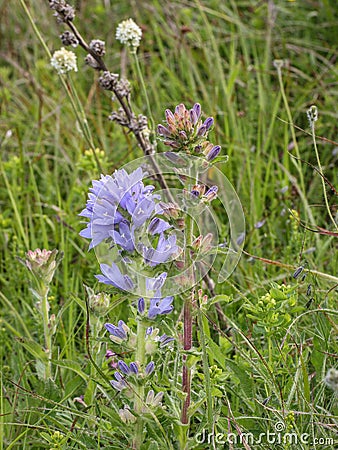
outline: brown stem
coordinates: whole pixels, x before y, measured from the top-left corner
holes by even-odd
[[[191,371],[187,364],[187,354],[185,353],[183,356],[183,362],[182,385],[182,389],[186,396],[183,404],[181,420],[183,424],[188,424],[189,420],[188,413],[188,409],[190,405],[191,395]],[[191,350],[192,346],[192,319],[190,297],[185,299],[184,310],[184,340],[183,344],[185,352]]]
[[[140,147],[145,155],[148,156],[153,167],[155,172],[155,177],[159,183],[162,189],[166,191],[168,198],[169,202],[175,203],[174,199],[171,194],[167,184],[163,176],[162,175],[158,166],[152,155],[154,149],[150,142],[146,140],[141,132],[137,130],[133,130],[129,127],[128,127],[133,133]],[[108,69],[101,57],[91,50],[89,46],[81,35],[76,27],[73,22],[67,21],[66,23],[72,31],[78,40],[81,47],[87,52],[92,55],[99,65],[98,70],[101,71],[108,71]],[[134,116],[134,114],[127,99],[127,101],[120,95],[121,94],[114,89],[112,91],[123,109],[128,119],[130,124]]]

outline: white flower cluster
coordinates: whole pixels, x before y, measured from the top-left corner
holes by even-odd
[[[76,56],[74,52],[66,50],[63,46],[61,50],[55,51],[53,55],[50,62],[51,66],[55,68],[59,74],[64,74],[68,72],[73,70],[77,73],[77,67]]]
[[[139,47],[142,34],[142,30],[131,18],[121,22],[118,26],[116,32],[116,39],[120,41],[121,43],[132,47],[134,52]]]

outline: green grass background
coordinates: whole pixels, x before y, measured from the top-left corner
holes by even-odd
[[[219,430],[225,432],[230,422],[233,430],[258,432],[273,428],[273,423],[282,418],[295,431],[319,437],[333,436],[337,421],[337,399],[322,381],[329,367],[337,367],[337,327],[334,313],[337,303],[336,281],[325,278],[325,273],[337,277],[337,237],[314,233],[297,224],[289,212],[295,209],[306,226],[333,230],[324,203],[320,176],[311,165],[317,164],[306,113],[313,103],[319,108],[316,130],[318,149],[325,176],[337,187],[337,123],[338,67],[337,63],[338,7],[335,0],[255,1],[124,1],[77,1],[77,27],[87,40],[96,38],[105,40],[107,49],[106,63],[110,70],[127,76],[133,86],[132,101],[137,112],[146,114],[145,103],[133,61],[114,38],[116,27],[121,20],[131,17],[143,28],[143,37],[138,54],[155,122],[162,123],[165,109],[183,102],[189,107],[198,101],[207,116],[214,116],[216,123],[211,140],[221,145],[230,160],[221,168],[237,191],[244,209],[247,226],[245,250],[252,255],[297,267],[301,264],[322,274],[308,274],[304,283],[292,278],[293,269],[281,267],[244,255],[231,278],[215,289],[224,298],[221,304],[234,332],[229,340],[218,322],[217,327],[208,326],[211,370]],[[29,22],[19,1],[1,0],[0,5],[1,27],[0,105],[1,171],[0,186],[0,278],[2,385],[0,433],[3,438],[0,448],[28,449],[52,448],[46,437],[58,430],[68,437],[66,448],[127,448],[120,425],[101,391],[95,409],[88,412],[75,405],[72,399],[84,392],[90,370],[85,345],[84,284],[96,287],[94,276],[99,271],[95,255],[87,252],[87,242],[78,235],[82,227],[77,214],[83,209],[90,181],[99,176],[94,160],[80,131],[65,92]],[[60,319],[54,343],[60,364],[55,384],[42,384],[37,375],[32,342],[42,343],[42,329],[29,288],[27,272],[16,258],[37,247],[63,250],[64,258],[54,281],[50,301],[52,310]],[[133,138],[107,119],[114,106],[110,96],[98,88],[96,72],[84,65],[82,49],[77,48],[79,72],[71,75],[85,112],[105,173],[111,173],[126,162],[142,155]],[[64,29],[56,24],[47,1],[37,0],[26,3],[43,38],[51,52],[61,47],[58,36]],[[259,303],[271,287],[272,282],[289,284],[293,306],[277,297],[274,312],[278,319]],[[198,402],[204,374],[196,369],[193,391],[197,419],[191,425],[190,448],[206,448],[193,442],[193,434],[203,428],[203,402]],[[164,415],[160,420],[168,431],[173,448],[177,448],[177,418]],[[149,439],[144,448],[161,448],[161,438],[156,439],[156,424],[149,424]],[[283,59],[282,78],[287,106],[283,99],[274,62]],[[123,304],[110,312],[112,323],[125,314]],[[337,197],[326,187],[333,214],[337,213]],[[307,285],[313,285],[313,301],[308,306]],[[171,327],[175,329],[180,307],[179,298]],[[92,426],[93,415],[100,418],[98,429]],[[292,135],[287,108],[296,127]],[[162,375],[159,380],[170,389],[170,384]],[[226,238],[226,218],[220,217],[224,230]],[[211,306],[208,315],[218,321]],[[302,448],[334,448],[329,446],[307,446]],[[294,160],[297,147],[302,161]],[[217,263],[211,275],[217,277]],[[254,225],[264,219],[261,229]],[[75,432],[70,430],[76,418]]]

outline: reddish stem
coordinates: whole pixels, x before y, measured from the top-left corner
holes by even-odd
[[[183,359],[182,387],[183,392],[187,395],[183,403],[181,420],[183,424],[188,424],[189,420],[188,415],[188,409],[190,405],[191,393],[191,372],[186,363],[187,359],[187,354],[183,354]],[[184,309],[184,351],[189,351],[192,346],[192,320],[191,309],[190,296],[185,300]]]

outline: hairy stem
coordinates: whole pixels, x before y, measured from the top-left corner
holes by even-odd
[[[144,385],[141,380],[135,387],[134,396],[134,410],[138,415],[135,425],[135,433],[133,441],[133,449],[136,450],[140,449],[143,442],[143,429],[144,425],[142,417],[142,411],[144,403]],[[137,323],[137,341],[136,346],[135,359],[138,364],[141,371],[145,370],[144,369],[145,363],[145,339],[146,325],[143,320],[139,319]]]
[[[182,386],[182,391],[186,396],[183,403],[182,410],[181,420],[183,424],[188,424],[189,420],[188,413],[188,409],[190,405],[191,395],[191,370],[187,364],[187,355],[186,352],[183,356],[183,363]],[[183,347],[185,352],[191,350],[192,346],[192,320],[191,307],[190,296],[185,299],[184,310],[184,338]]]
[[[49,287],[46,285],[42,285],[40,289],[41,306],[41,310],[44,332],[44,343],[45,351],[47,354],[48,358],[47,362],[45,366],[45,380],[51,378],[52,374],[51,368],[52,352],[52,335],[49,322],[49,310],[48,297]]]
[[[187,362],[187,353],[192,349],[192,328],[193,324],[192,322],[191,299],[191,292],[184,298],[184,307],[183,314],[184,326],[183,347],[184,351],[183,360],[182,386],[182,390],[185,395],[185,397],[182,408],[181,421],[184,425],[189,423],[188,409],[190,405],[191,395],[191,370]],[[190,267],[190,276],[194,277],[193,265],[190,256],[190,248],[193,238],[193,220],[189,212],[186,217],[186,262]]]

